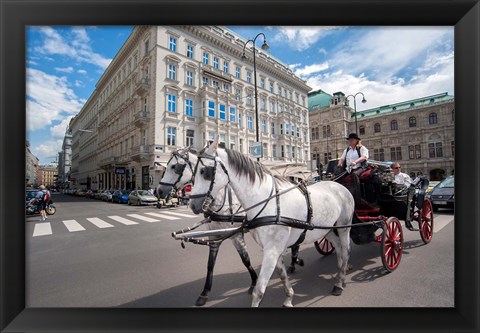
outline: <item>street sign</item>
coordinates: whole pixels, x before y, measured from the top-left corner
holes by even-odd
[[[262,156],[262,144],[260,143],[254,143],[251,148],[251,153],[252,157],[257,158],[263,157]]]

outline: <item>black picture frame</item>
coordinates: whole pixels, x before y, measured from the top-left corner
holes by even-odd
[[[0,257],[1,263],[0,326],[1,332],[51,332],[96,331],[223,332],[260,331],[293,332],[319,331],[326,332],[477,332],[479,328],[478,314],[479,276],[479,191],[478,166],[479,120],[480,4],[476,1],[423,0],[419,1],[326,1],[302,0],[289,2],[278,0],[200,0],[158,1],[110,0],[90,1],[28,0],[22,1],[0,0],[1,48],[0,177]],[[455,308],[373,308],[237,309],[176,309],[74,308],[25,308],[25,233],[24,212],[25,124],[25,26],[30,25],[148,25],[186,24],[251,25],[446,25],[455,26],[455,119],[456,162],[455,261]]]

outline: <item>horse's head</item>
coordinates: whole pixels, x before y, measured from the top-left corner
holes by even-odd
[[[162,198],[166,198],[173,188],[178,188],[191,181],[193,174],[193,168],[196,162],[197,161],[192,159],[193,155],[190,152],[190,147],[179,149],[173,152],[171,157],[167,164],[165,172],[157,188],[157,195]]]
[[[213,201],[219,190],[225,188],[229,181],[229,177],[223,161],[216,154],[219,140],[218,136],[215,141],[211,144],[198,155],[198,159],[194,170],[192,190],[190,194],[190,206],[193,212],[196,214],[207,211]]]

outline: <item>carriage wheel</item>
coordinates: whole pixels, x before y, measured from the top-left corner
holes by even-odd
[[[385,223],[381,250],[381,254],[382,262],[385,268],[388,272],[392,272],[397,268],[400,262],[403,250],[403,233],[401,225],[399,220],[395,217],[390,217]]]
[[[424,243],[427,244],[431,241],[433,234],[433,229],[434,221],[432,204],[430,200],[425,198],[422,210],[420,225],[420,235]]]
[[[319,241],[314,242],[314,244],[318,252],[323,255],[326,256],[332,253],[335,249],[335,248],[332,243],[325,238],[323,238]]]

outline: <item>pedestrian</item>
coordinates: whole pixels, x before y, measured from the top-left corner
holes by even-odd
[[[51,197],[50,193],[43,184],[39,186],[39,190],[40,190],[37,194],[36,198],[38,202],[37,206],[40,213],[41,217],[40,221],[42,222],[46,220],[48,218],[46,214],[46,207]]]
[[[361,140],[356,133],[350,133],[346,140],[348,140],[348,147],[344,150],[342,155],[337,164],[337,168],[341,168],[343,172],[347,167],[351,168],[351,172],[353,172],[357,175],[359,175],[366,169],[367,165],[366,161],[369,157],[368,149],[361,144]]]

